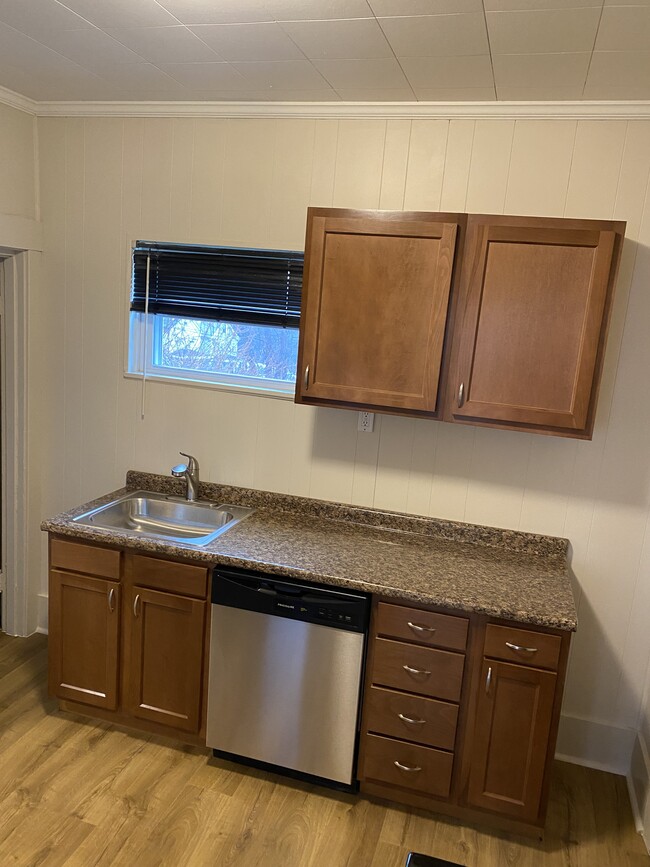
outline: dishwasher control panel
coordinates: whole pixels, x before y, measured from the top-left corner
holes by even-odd
[[[329,588],[321,585],[285,580],[262,574],[217,568],[213,572],[212,603],[229,607],[241,607],[244,603],[248,610],[355,632],[363,632],[367,630],[369,614],[369,596],[365,594]]]

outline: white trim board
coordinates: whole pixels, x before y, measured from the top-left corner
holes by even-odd
[[[630,767],[627,777],[628,790],[637,831],[643,836],[646,847],[650,854],[650,758],[643,734],[639,732],[636,737],[632,754]]]
[[[94,117],[183,117],[343,119],[366,118],[388,119],[393,118],[412,119],[416,118],[461,119],[561,119],[650,120],[650,101],[557,101],[395,102],[337,102],[209,101],[37,101],[0,86],[0,103],[39,116]]]

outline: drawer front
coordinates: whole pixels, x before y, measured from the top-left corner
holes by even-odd
[[[459,701],[461,692],[464,663],[464,655],[380,638],[375,640],[375,651],[372,678],[373,684],[451,701]]]
[[[455,650],[464,651],[467,643],[468,619],[381,602],[378,606],[377,615],[377,634],[387,637]]]
[[[458,712],[457,705],[386,689],[372,685],[366,698],[367,718],[367,730],[373,732],[448,750],[454,750]]]
[[[156,590],[176,593],[189,597],[203,598],[207,597],[207,568],[190,564],[185,564],[137,555],[133,555],[128,561],[131,571],[132,580],[142,586]]]
[[[97,547],[90,545],[53,538],[50,543],[50,567],[116,580],[120,580],[120,562],[121,552],[117,550]]]
[[[488,657],[527,665],[538,668],[557,670],[561,645],[561,640],[558,636],[510,627],[491,624],[487,626],[484,655]]]
[[[453,754],[418,745],[405,743],[388,738],[372,735],[365,735],[363,743],[364,752],[363,767],[363,778],[404,788],[443,798],[448,797],[450,789],[453,763]]]

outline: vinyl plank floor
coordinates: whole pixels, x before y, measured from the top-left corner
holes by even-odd
[[[153,735],[126,732],[107,723],[60,712],[46,691],[47,638],[39,634],[23,640],[0,635],[0,864],[37,867],[312,867],[403,867],[410,849],[473,867],[650,867],[650,858],[634,826],[624,778],[560,762],[555,765],[545,841],[539,842],[443,818],[414,809],[394,807],[355,796],[333,792],[210,758],[207,750],[184,746]]]

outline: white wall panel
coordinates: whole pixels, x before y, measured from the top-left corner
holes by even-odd
[[[33,116],[0,103],[0,214],[26,217],[33,219],[37,218],[36,210],[35,161],[34,134],[36,121]]]
[[[639,721],[650,646],[645,614],[650,594],[650,451],[649,349],[650,217],[646,193],[650,161],[650,124],[613,121],[504,121],[116,119],[53,119],[40,120],[46,249],[44,272],[47,289],[61,304],[65,338],[52,354],[47,410],[53,434],[43,463],[48,506],[54,512],[121,483],[126,467],[167,473],[180,448],[197,453],[204,479],[569,537],[580,621],[571,660],[564,710],[574,717],[623,729]],[[378,415],[373,434],[358,433],[356,412],[295,406],[289,402],[196,387],[148,383],[145,420],[140,418],[140,383],[122,378],[128,288],[127,237],[299,248],[303,242],[305,209],[309,206],[416,208],[602,217],[629,220],[594,440],[586,442]]]

